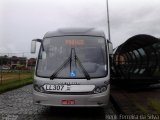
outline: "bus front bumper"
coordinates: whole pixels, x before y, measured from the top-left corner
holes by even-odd
[[[61,106],[66,107],[64,106],[69,107],[103,107],[107,106],[109,100],[110,92],[110,87],[108,84],[108,87],[106,91],[102,93],[96,94],[79,95],[70,95],[54,94],[49,94],[38,92],[34,90],[33,91],[33,102],[36,104],[48,106]],[[75,101],[70,104],[63,104],[62,100],[63,101],[64,101],[66,100]]]

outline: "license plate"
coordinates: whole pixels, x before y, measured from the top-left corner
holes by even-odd
[[[75,104],[75,100],[62,100],[61,103],[63,105],[74,105]]]
[[[45,85],[43,86],[46,91],[50,91],[57,92],[66,91],[67,90],[67,86],[63,85]]]
[[[94,90],[95,86],[96,85],[62,85],[56,84],[58,85],[54,84],[45,84],[43,87],[45,91],[54,92],[89,92]]]

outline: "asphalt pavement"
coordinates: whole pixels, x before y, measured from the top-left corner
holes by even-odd
[[[50,107],[46,106],[34,105],[32,99],[32,85],[28,85],[23,87],[10,91],[0,94],[0,120],[44,120],[105,120],[110,115],[115,115],[116,113],[116,111],[111,103],[109,103],[108,107],[104,110],[101,108],[75,108],[55,107]]]

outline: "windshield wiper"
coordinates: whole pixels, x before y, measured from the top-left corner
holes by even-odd
[[[63,64],[50,76],[50,79],[53,80],[62,69],[70,62],[71,58],[71,56],[66,60],[65,60]]]
[[[72,49],[74,53],[75,64],[76,64],[76,60],[82,70],[83,73],[87,80],[90,80],[90,76],[82,64],[80,60],[76,54],[75,48],[72,48]]]
[[[87,80],[90,80],[90,76],[86,70],[85,69],[81,62],[76,54],[75,49],[76,48],[71,48],[71,52],[70,56],[57,70],[51,75],[50,79],[53,80],[62,69],[69,63],[70,63],[70,73],[71,71],[72,58],[74,57],[76,63],[76,61],[77,61],[79,65],[82,70],[82,71],[85,76]],[[73,54],[74,51],[74,56]]]
[[[90,80],[90,76],[86,70],[85,69],[78,57],[76,55],[76,59],[80,66],[87,80]]]
[[[79,64],[81,68],[83,73],[88,81],[89,79],[90,81],[90,76],[82,64],[77,55],[75,55],[75,58],[78,63]]]

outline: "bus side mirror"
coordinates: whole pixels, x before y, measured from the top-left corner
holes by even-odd
[[[36,42],[37,42],[34,38],[31,43],[31,53],[35,53],[36,51]]]
[[[113,46],[111,42],[108,42],[109,54],[112,55],[113,53]]]
[[[42,39],[33,39],[31,43],[31,53],[35,53],[36,51],[36,42],[40,42],[42,46],[42,50],[44,51],[43,42],[42,44]]]

